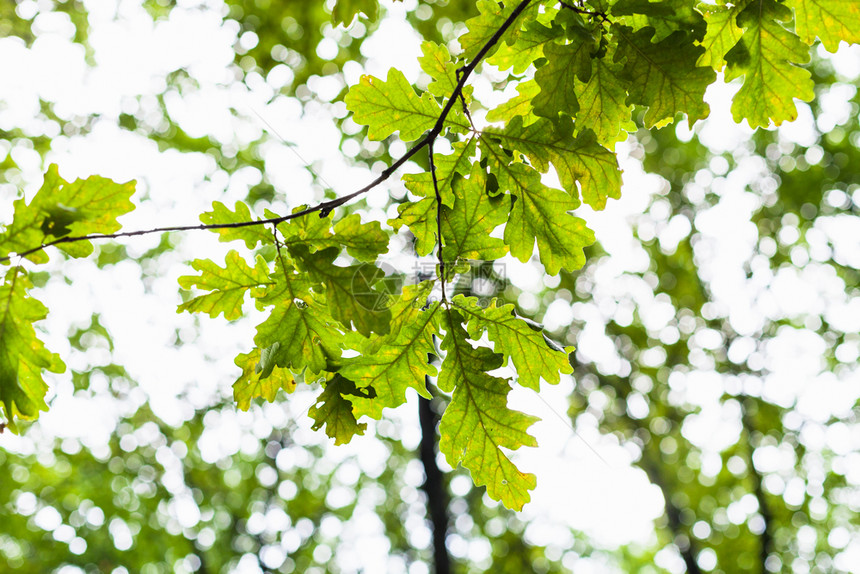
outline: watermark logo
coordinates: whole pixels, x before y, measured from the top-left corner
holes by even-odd
[[[382,312],[388,310],[397,300],[404,283],[418,283],[437,278],[438,262],[430,260],[415,261],[411,273],[398,272],[388,264],[364,264],[357,266],[350,287],[352,293],[358,305],[364,309],[373,312]],[[446,272],[454,276],[446,285],[446,289],[450,296],[461,294],[477,298],[477,303],[482,307],[488,307],[494,298],[500,296],[507,286],[507,274],[505,264],[501,262],[472,262],[456,261],[445,264]],[[441,300],[441,284],[437,282],[428,297],[428,301]]]
[[[358,305],[367,311],[376,312],[382,312],[388,310],[397,300],[403,281],[403,274],[398,274],[394,268],[384,263],[378,264],[365,263],[357,266],[352,278],[350,289]]]

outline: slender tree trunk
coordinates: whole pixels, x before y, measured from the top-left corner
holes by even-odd
[[[752,399],[741,400],[742,424],[747,436],[747,462],[749,475],[752,481],[753,491],[759,505],[759,513],[762,517],[764,526],[759,538],[760,542],[759,556],[760,560],[760,572],[764,574],[768,571],[766,566],[768,558],[773,549],[772,527],[773,516],[763,488],[763,478],[754,465],[753,460],[754,444],[756,427],[747,402]]]
[[[427,496],[427,505],[428,515],[432,524],[433,538],[433,554],[436,574],[451,574],[450,559],[446,544],[446,540],[448,525],[448,496],[442,472],[436,464],[437,442],[436,428],[440,417],[434,410],[430,400],[419,396],[419,416],[422,435],[420,446],[420,458],[424,468],[426,478],[422,487]]]
[[[697,552],[693,542],[684,530],[681,518],[681,510],[672,501],[672,491],[664,479],[658,463],[649,458],[647,453],[644,449],[639,465],[647,474],[651,482],[660,488],[665,502],[665,511],[668,521],[668,526],[674,537],[688,574],[702,574],[696,559]]]

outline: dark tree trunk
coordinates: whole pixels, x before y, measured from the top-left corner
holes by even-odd
[[[436,464],[437,442],[436,428],[440,417],[434,410],[430,400],[419,396],[419,416],[422,435],[420,446],[420,458],[424,468],[426,478],[422,487],[426,494],[428,515],[432,524],[433,538],[433,554],[436,574],[451,574],[450,559],[446,544],[446,540],[448,525],[448,496],[442,472]]]

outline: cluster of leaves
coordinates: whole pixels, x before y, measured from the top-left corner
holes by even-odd
[[[241,409],[257,396],[272,401],[280,388],[290,392],[298,382],[319,383],[324,387],[309,415],[339,444],[366,430],[360,417],[381,418],[384,410],[404,403],[407,388],[429,397],[428,383],[438,374],[435,387],[453,396],[441,422],[441,449],[453,467],[461,462],[492,497],[517,510],[528,500],[536,478],[517,469],[503,451],[536,444],[527,431],[534,418],[507,407],[511,382],[488,373],[507,365],[517,371],[516,383],[537,390],[541,379],[553,383],[570,370],[567,353],[501,301],[483,307],[477,299],[460,295],[431,301],[432,281],[392,289],[376,259],[387,251],[391,230],[410,230],[418,257],[437,252],[437,283],[452,281],[467,260],[491,261],[507,255],[529,262],[535,253],[549,275],[580,268],[585,262],[583,249],[595,239],[583,220],[569,213],[584,203],[597,210],[620,195],[621,177],[612,148],[633,126],[634,105],[644,107],[644,127],[663,126],[684,113],[691,125],[710,113],[703,93],[725,67],[725,79],[744,78],[732,108],[736,120],[760,127],[795,118],[794,98],[811,100],[813,83],[803,64],[816,37],[831,51],[842,40],[859,41],[860,8],[851,2],[753,0],[696,7],[691,0],[597,0],[573,3],[480,1],[454,56],[445,45],[425,41],[420,65],[431,81],[419,96],[400,70],[391,70],[385,80],[367,76],[349,90],[344,102],[372,140],[385,140],[397,132],[401,141],[416,142],[406,158],[427,146],[431,155],[429,172],[403,176],[411,196],[387,227],[330,209],[299,209],[287,218],[270,212],[255,226],[249,205],[239,202],[232,210],[219,203],[200,218],[226,241],[240,240],[257,254],[252,266],[235,250],[227,254],[223,267],[204,259],[191,264],[199,274],[180,278],[182,288],[208,291],[182,304],[179,309],[236,319],[248,294],[268,316],[257,328],[253,350],[235,359],[242,372],[233,392]],[[60,239],[116,232],[116,217],[130,209],[133,186],[96,178],[66,184],[52,167],[41,190],[29,204],[18,199],[13,220],[0,235],[0,257],[23,253],[36,264],[48,256],[31,248]],[[0,392],[7,420],[34,417],[45,404],[41,369],[61,370],[59,359],[44,351],[29,323],[44,316],[44,308],[26,294],[25,271],[18,265],[6,276],[0,303]],[[478,106],[465,82],[480,61],[494,65],[516,83],[518,96],[486,112],[487,127],[476,128],[470,112]],[[338,2],[334,19],[347,23],[360,10],[373,16],[373,2]],[[70,256],[87,256],[93,247],[86,241],[57,244]],[[451,154],[434,154],[434,142],[442,136],[450,142]],[[557,176],[560,189],[547,184],[550,167]],[[439,370],[429,356],[443,357]]]

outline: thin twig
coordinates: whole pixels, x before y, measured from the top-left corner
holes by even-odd
[[[460,97],[463,111],[470,124],[472,131],[476,133],[480,133],[475,126],[466,102],[464,95],[461,90]],[[462,72],[463,74],[464,68],[457,68],[455,75],[458,82],[459,82]]]
[[[297,212],[280,217],[242,222],[163,227],[137,231],[106,234],[93,234],[82,236],[66,236],[14,254],[22,258],[51,246],[90,240],[105,239],[112,239],[175,231],[231,229],[270,224],[277,224],[313,213],[319,212],[321,217],[325,217],[334,209],[369,191],[388,179],[395,171],[424,147],[430,145],[442,132],[444,124],[456,101],[461,97],[463,89],[470,76],[489,51],[497,42],[529,4],[532,0],[522,0],[476,55],[470,64],[465,67],[456,86],[433,127],[414,145],[402,156],[381,172],[379,176],[363,188],[340,198],[324,202]],[[10,260],[11,256],[0,256],[0,263]]]
[[[441,284],[442,296],[442,301],[447,302],[445,287],[446,278],[445,271],[445,264],[443,254],[442,227],[442,213],[443,205],[437,177],[435,164],[433,154],[433,141],[428,144],[430,170],[434,188],[437,207],[436,219],[437,235],[437,254],[439,269],[439,276]]]

